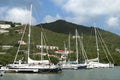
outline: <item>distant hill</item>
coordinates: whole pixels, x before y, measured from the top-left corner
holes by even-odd
[[[57,20],[57,21],[49,23],[41,24],[35,25],[38,26],[42,25],[43,27],[43,28],[59,33],[63,33],[68,34],[69,32],[74,33],[76,28],[77,29],[79,30],[77,31],[87,34],[90,32],[91,28],[92,27],[82,26],[84,25],[79,25],[65,21],[66,20]]]
[[[68,22],[64,20],[57,20],[57,21],[49,23],[39,24],[35,26],[32,27],[31,36],[31,44],[38,45],[36,44],[40,44],[41,32],[42,30],[45,34],[47,42],[45,42],[49,45],[54,46],[58,46],[60,50],[61,49],[64,49],[64,42],[68,48],[68,36],[69,32],[71,34],[71,48],[74,52],[75,50],[75,39],[72,38],[75,34],[75,29],[77,29],[80,35],[83,35],[83,42],[85,50],[88,56],[88,58],[95,58],[96,56],[96,48],[95,39],[94,28],[76,24],[69,22]],[[13,27],[9,29],[8,28],[9,32],[10,33],[0,34],[0,45],[1,46],[4,45],[11,45],[14,47],[11,49],[7,50],[6,51],[7,54],[5,55],[0,55],[0,63],[3,64],[7,64],[13,61],[14,57],[16,53],[16,51],[18,47],[18,40],[20,40],[21,36],[22,36],[21,31],[23,31],[23,26],[19,27]],[[120,36],[119,36],[115,34],[105,30],[99,29],[100,32],[102,37],[105,41],[115,61],[116,66],[117,65],[120,65],[120,54],[115,51],[116,47],[118,49],[120,49]],[[105,62],[107,61],[105,57],[105,55],[101,54],[104,52],[100,52],[100,53],[102,56],[100,57],[103,62]],[[28,34],[27,36],[28,30],[28,26],[25,35],[25,39],[23,40],[27,43],[28,39],[27,41]],[[33,50],[30,52],[35,52],[35,46],[32,46]],[[0,48],[0,52],[1,52],[5,51],[5,50],[2,50],[1,47]],[[23,48],[27,50],[27,48],[25,47]],[[54,53],[54,51],[51,51],[51,53]]]

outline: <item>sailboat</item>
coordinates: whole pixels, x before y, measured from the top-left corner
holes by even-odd
[[[89,59],[88,61],[87,68],[107,68],[114,67],[114,64],[112,64],[108,56],[109,55],[113,63],[114,61],[105,43],[101,36],[100,32],[98,31],[96,27],[94,27],[95,33],[96,44],[97,58],[93,59]],[[99,48],[98,41],[98,37],[101,41],[100,42],[102,43],[102,47],[106,56],[107,59],[109,63],[100,63],[100,59],[99,56],[100,58]],[[105,49],[106,49],[106,50],[105,51]]]
[[[17,58],[18,52],[19,50],[18,50],[13,64],[10,64],[6,67],[8,67],[8,71],[11,72],[11,71],[14,72],[20,72],[18,73],[23,72],[24,72],[27,73],[25,72],[32,73],[47,73],[45,72],[50,73],[52,72],[53,73],[61,72],[62,70],[60,66],[59,65],[55,65],[48,60],[44,60],[42,55],[43,53],[43,47],[41,49],[41,60],[34,60],[30,58],[30,43],[31,39],[30,41],[31,35],[31,20],[32,10],[32,6],[31,4],[30,13],[30,22],[28,36],[28,48],[27,55],[28,53],[27,58],[27,63],[24,63],[22,60],[16,61],[16,56]],[[43,36],[43,32],[41,32],[41,46],[43,46]],[[21,42],[23,38],[23,37],[22,35]],[[20,49],[20,44],[18,48],[19,49]],[[48,53],[47,54],[48,56]]]
[[[87,67],[87,64],[86,63],[79,63],[78,59],[79,61],[78,54],[79,52],[78,52],[78,36],[80,36],[78,35],[77,29],[75,30],[75,38],[76,38],[76,61],[70,61],[70,60],[68,62],[62,63],[62,69],[85,69]],[[69,37],[69,39],[71,38]],[[69,43],[71,43],[69,42]],[[69,47],[70,48],[70,46]],[[69,49],[69,50],[71,50]],[[70,40],[69,40],[70,41]]]

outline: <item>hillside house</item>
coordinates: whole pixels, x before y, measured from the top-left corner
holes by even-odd
[[[0,28],[2,29],[6,29],[11,27],[12,22],[0,21]]]
[[[43,48],[44,49],[52,50],[56,50],[57,49],[58,51],[59,47],[55,46],[50,46],[42,45],[44,46],[40,45],[36,45],[36,48],[39,49]]]
[[[6,29],[11,27],[11,25],[9,24],[0,24],[0,28],[2,29]]]
[[[10,31],[8,30],[0,29],[0,34],[4,33],[8,33]]]
[[[7,50],[13,47],[14,46],[8,45],[4,45],[3,44],[2,49]]]
[[[66,54],[73,53],[73,51],[71,50],[59,50],[55,51],[55,53],[62,54]]]
[[[24,45],[28,44],[24,41],[18,41],[18,44]]]

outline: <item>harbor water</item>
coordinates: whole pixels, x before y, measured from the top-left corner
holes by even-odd
[[[120,67],[116,67],[114,68],[101,68],[97,69],[96,67],[96,69],[92,69],[86,70],[85,69],[81,70],[63,70],[63,71],[62,73],[52,74],[39,74],[35,73],[37,74],[25,73],[5,73],[4,76],[0,77],[0,80],[120,80]]]

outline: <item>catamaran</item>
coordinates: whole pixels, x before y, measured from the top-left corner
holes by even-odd
[[[15,57],[13,64],[11,64],[7,65],[8,71],[9,72],[23,72],[27,73],[25,72],[31,73],[29,72],[34,73],[47,73],[45,72],[49,73],[51,72],[54,73],[61,72],[62,70],[60,66],[58,65],[54,65],[54,64],[50,62],[50,59],[48,55],[49,55],[47,52],[47,55],[49,60],[44,60],[43,51],[43,47],[41,47],[41,60],[34,60],[30,58],[30,43],[31,39],[30,41],[31,37],[31,23],[32,9],[32,5],[31,3],[30,14],[30,22],[28,36],[28,44],[27,59],[27,63],[23,62],[23,60],[21,60],[17,61],[17,58],[21,44],[19,44],[18,50]],[[41,46],[43,46],[43,32],[41,32]],[[23,34],[21,38],[21,42],[22,41],[24,34]],[[25,29],[27,28],[25,28],[23,33],[25,33]]]

